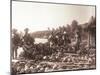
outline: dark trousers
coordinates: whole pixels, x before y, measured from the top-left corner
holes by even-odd
[[[12,51],[11,54],[12,52],[12,57],[13,59],[17,59],[17,52],[18,46],[13,45],[12,47]]]

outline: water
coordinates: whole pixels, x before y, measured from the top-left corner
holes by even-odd
[[[41,43],[45,43],[48,42],[48,39],[40,38],[35,38],[35,44]]]

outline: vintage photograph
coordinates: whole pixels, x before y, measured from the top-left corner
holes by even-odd
[[[28,74],[40,73],[51,72],[68,71],[83,70],[87,70],[96,69],[96,6],[94,5],[87,5],[71,4],[59,3],[41,2],[18,0],[14,0],[12,1],[11,12],[11,38],[11,75]]]

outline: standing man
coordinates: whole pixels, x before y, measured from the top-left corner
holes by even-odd
[[[79,30],[77,29],[75,33],[76,46],[75,49],[77,52],[79,49],[79,48],[81,40],[81,36]]]
[[[23,40],[24,50],[30,53],[32,52],[29,50],[32,50],[35,40],[34,39],[28,32],[29,32],[29,29],[28,28],[24,29],[25,33],[25,35],[23,36]]]
[[[28,45],[34,45],[34,41],[35,41],[33,37],[29,34],[29,29],[28,28],[24,29],[25,33],[25,34],[23,38],[23,42]]]
[[[16,59],[17,57],[17,51],[19,45],[20,47],[21,39],[18,33],[17,34],[17,29],[13,29],[12,32],[12,55],[13,59]]]
[[[54,32],[52,31],[48,39],[50,46],[51,47],[55,45],[55,39]]]
[[[66,31],[63,32],[63,38],[62,36],[63,42],[64,47],[65,46],[69,44],[71,42],[68,35]]]

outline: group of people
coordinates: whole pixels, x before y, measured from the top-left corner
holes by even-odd
[[[71,45],[73,42],[74,39],[75,45],[74,44],[75,50],[79,50],[79,48],[81,41],[81,36],[79,30],[77,29],[74,34],[74,38],[71,38],[69,33],[68,35],[68,33],[66,30],[55,32],[57,33],[51,32],[51,34],[48,38],[48,39],[50,46],[51,47],[55,46],[56,47],[68,47],[66,48],[71,47],[73,47]]]
[[[44,54],[48,53],[47,54],[51,52],[55,52],[53,50],[49,50],[53,48],[51,47],[56,47],[54,48],[59,47],[67,47],[67,49],[72,42],[71,38],[72,40],[72,38],[69,37],[69,35],[66,30],[63,30],[63,32],[59,31],[55,33],[56,32],[52,31],[51,32],[48,38],[46,39],[48,39],[48,43],[46,43],[42,45],[43,44],[37,44],[39,45],[34,44],[35,40],[34,37],[31,36],[29,32],[29,29],[27,28],[23,30],[25,31],[25,32],[24,36],[20,36],[17,32],[17,30],[15,29],[12,30],[12,54],[13,60],[15,58],[16,60],[17,56],[17,51],[18,47],[22,47],[24,51],[24,53],[25,51],[27,55],[28,53],[26,52],[28,52],[32,53],[34,49],[36,53],[38,51],[39,54],[41,48],[42,53],[46,53]],[[79,46],[81,39],[79,32],[80,31],[76,31],[75,34],[75,39],[76,43],[75,48],[77,51],[79,48]],[[48,46],[50,47],[48,48],[50,49],[46,50]],[[55,49],[54,49],[55,51],[57,50]],[[40,45],[40,49],[39,47]]]
[[[25,34],[25,35],[21,37],[17,32],[17,30],[15,29],[12,30],[12,52],[11,50],[13,59],[15,58],[16,60],[17,56],[17,51],[18,47],[20,47],[24,46],[28,48],[29,47],[30,48],[31,46],[32,48],[34,44],[34,40],[35,41],[33,37],[30,37],[32,36],[28,33],[29,29],[27,27],[25,30],[24,28]],[[24,50],[25,50],[25,49],[24,48]]]
[[[53,32],[51,32],[51,34],[48,39],[50,43],[50,46],[55,46],[68,45],[66,44],[71,43],[71,40],[70,40],[68,35],[66,31],[62,32],[64,33],[60,32],[57,32],[56,34]]]

